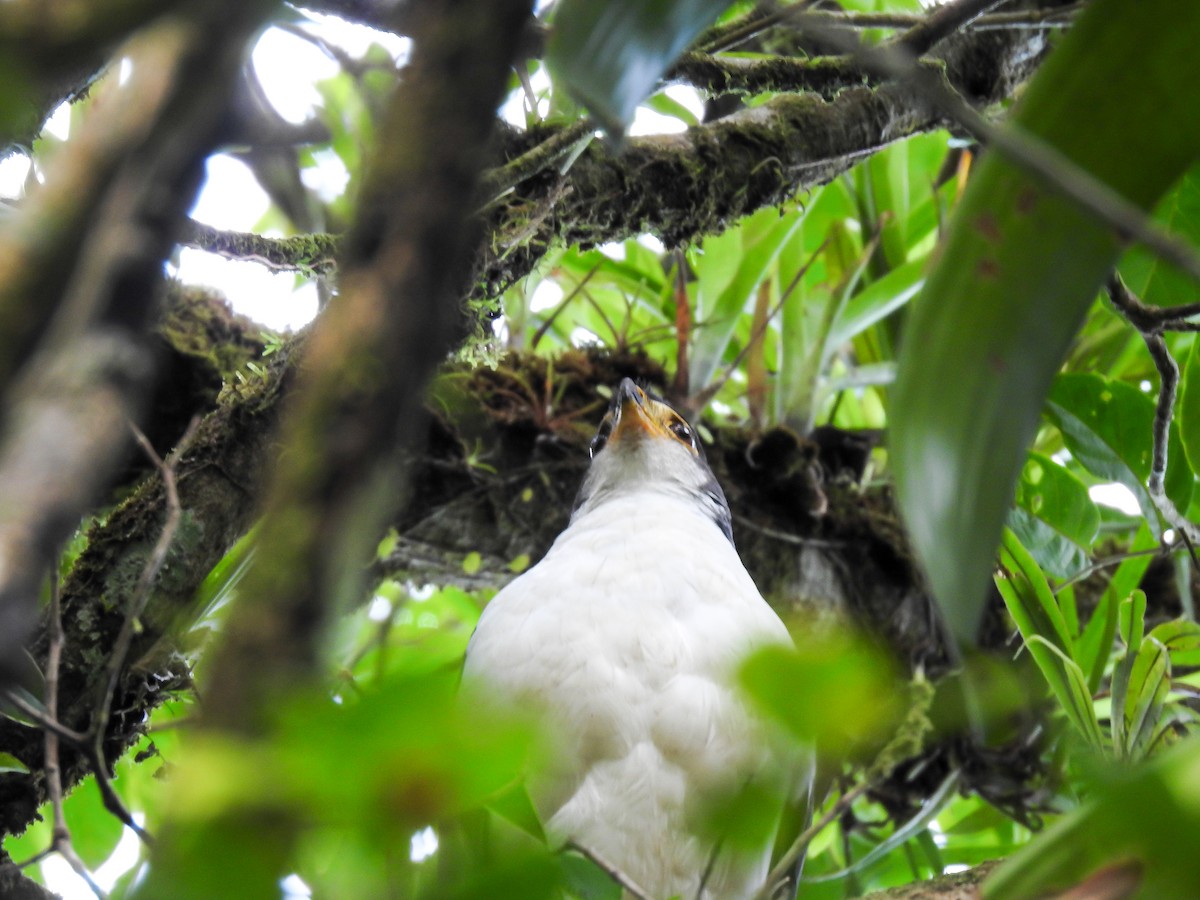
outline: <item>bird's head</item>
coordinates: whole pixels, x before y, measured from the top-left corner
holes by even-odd
[[[592,462],[576,500],[574,516],[579,516],[615,497],[643,492],[648,495],[658,493],[694,500],[732,540],[730,514],[726,499],[708,464],[698,436],[688,421],[661,398],[625,377],[616,388],[609,408],[591,444]]]

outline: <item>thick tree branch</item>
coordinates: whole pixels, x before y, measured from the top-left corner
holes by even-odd
[[[192,6],[192,17],[166,20],[138,37],[132,76],[111,100],[127,115],[97,120],[80,142],[84,158],[96,144],[106,149],[101,175],[82,175],[79,154],[71,155],[47,177],[56,186],[47,202],[31,202],[28,210],[13,219],[4,236],[29,253],[15,263],[21,276],[3,280],[0,308],[11,314],[43,305],[53,312],[39,350],[27,366],[22,382],[9,394],[0,453],[0,497],[0,658],[10,667],[35,617],[37,588],[65,539],[106,487],[128,444],[127,420],[136,420],[151,377],[153,359],[143,330],[153,318],[162,288],[162,263],[201,179],[203,161],[213,143],[241,60],[242,46],[268,4],[226,1]],[[78,176],[88,189],[71,201],[87,212],[86,220],[73,210],[71,227],[64,230],[43,219]],[[0,348],[0,355],[11,367],[38,329],[23,328],[16,346]],[[29,268],[32,259],[39,259],[49,272]],[[49,225],[48,234],[30,228],[36,223]]]
[[[189,450],[176,466],[181,521],[176,539],[166,555],[167,566],[152,583],[113,696],[103,747],[107,759],[116,759],[141,737],[148,713],[171,694],[189,685],[189,673],[180,654],[188,630],[201,611],[196,605],[196,588],[235,541],[249,529],[256,507],[258,490],[272,455],[280,398],[291,378],[288,352],[275,355],[269,377],[248,387],[203,420]],[[102,521],[89,529],[88,544],[61,587],[66,637],[60,688],[59,719],[73,727],[63,751],[63,782],[69,788],[91,772],[88,756],[75,750],[93,724],[95,698],[105,676],[101,661],[109,660],[126,620],[126,604],[135,591],[138,574],[145,572],[169,507],[161,472],[155,473]],[[0,832],[21,833],[46,798],[44,781],[39,777],[15,773],[0,774]],[[41,738],[37,730],[0,717],[0,752],[10,753],[35,773],[40,769]]]
[[[812,92],[831,99],[841,89],[881,82],[851,57],[843,56],[802,58],[777,56],[759,58],[725,57],[697,52],[687,52],[667,72],[666,80],[682,82],[714,95],[730,93],[750,95],[767,92]],[[941,65],[933,62],[922,63],[940,71]]]
[[[334,270],[338,243],[337,236],[322,233],[298,235],[282,238],[271,238],[253,233],[220,230],[190,219],[180,240],[182,245],[204,250],[229,259],[257,262],[273,271],[297,271],[311,276],[327,274]]]
[[[6,61],[6,112],[0,119],[0,159],[16,147],[30,147],[49,113],[60,103],[84,92],[118,42],[148,22],[183,5],[184,0],[96,0],[13,0],[0,4],[0,57]]]
[[[509,0],[479,8],[447,1],[421,4],[416,50],[408,74],[390,105],[356,225],[343,246],[341,293],[314,333],[283,439],[293,452],[283,455],[272,483],[259,554],[215,660],[209,707],[213,721],[235,731],[257,731],[273,700],[317,676],[324,625],[336,604],[357,592],[365,552],[395,501],[396,448],[411,438],[398,429],[416,416],[425,380],[453,343],[458,321],[455,308],[475,240],[468,222],[494,112],[519,33],[531,10],[525,0]]]
[[[891,77],[908,86],[920,97],[982,142],[995,148],[1016,165],[1054,190],[1067,197],[1101,221],[1115,228],[1121,237],[1139,241],[1161,258],[1200,281],[1200,251],[1158,227],[1147,213],[1049,144],[1013,125],[997,126],[983,117],[952,82],[919,65],[902,43],[871,48],[828,28],[822,28],[801,16],[800,21],[842,50],[852,53],[863,66],[881,77]],[[938,11],[949,22],[963,18],[986,6],[985,0],[957,0]],[[926,37],[919,37],[918,45],[927,41]]]
[[[563,177],[546,171],[518,186],[491,215],[488,223],[494,237],[484,251],[480,279],[484,293],[496,294],[531,271],[548,247],[557,241],[589,246],[648,231],[672,246],[720,231],[738,218],[757,209],[783,202],[805,189],[827,182],[867,155],[896,140],[940,126],[945,119],[919,92],[891,82],[874,88],[856,87],[842,90],[830,101],[809,95],[783,95],[761,106],[679,134],[632,139],[619,152],[598,141],[589,146]],[[1003,98],[1032,73],[1047,47],[1041,33],[975,32],[955,35],[938,45],[946,80],[974,104],[987,104]]]
[[[938,43],[976,20],[989,10],[1000,4],[1001,0],[958,0],[935,8],[919,23],[910,28],[892,42],[891,47],[907,53],[916,58],[926,53]]]

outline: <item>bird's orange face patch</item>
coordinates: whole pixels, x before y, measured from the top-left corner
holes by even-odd
[[[648,395],[640,388],[635,388],[636,393],[623,399],[620,405],[619,414],[609,439],[614,445],[623,440],[651,437],[669,439],[682,444],[694,454],[698,452],[693,431],[684,419],[668,405]]]
[[[664,439],[680,443],[695,456],[702,459],[703,454],[695,434],[684,418],[661,399],[637,386],[631,379],[625,378],[620,384],[592,442],[591,451],[593,457],[609,444],[634,443],[647,438]]]

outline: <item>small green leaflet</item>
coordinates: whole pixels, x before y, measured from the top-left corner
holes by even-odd
[[[1047,417],[1061,430],[1066,447],[1082,465],[1099,478],[1122,482],[1134,492],[1145,516],[1154,523],[1157,517],[1145,485],[1150,474],[1155,406],[1152,398],[1131,385],[1092,374],[1064,374],[1055,379],[1046,407]],[[1172,423],[1168,448],[1168,461],[1165,484],[1166,493],[1179,509],[1186,510],[1191,497],[1193,477],[1184,454],[1177,427]]]
[[[1015,508],[1010,511],[1008,524],[1044,571],[1055,577],[1065,579],[1081,571],[1088,564],[1088,549],[1099,528],[1099,514],[1083,483],[1058,463],[1042,454],[1030,453],[1018,482]]]

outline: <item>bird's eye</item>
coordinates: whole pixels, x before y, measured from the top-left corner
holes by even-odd
[[[677,420],[669,426],[671,432],[681,441],[690,445],[692,442],[693,434],[692,430],[686,423],[681,420]]]
[[[593,459],[605,446],[613,429],[613,422],[611,416],[606,416],[601,423],[596,434],[591,443],[590,448],[590,454]]]

